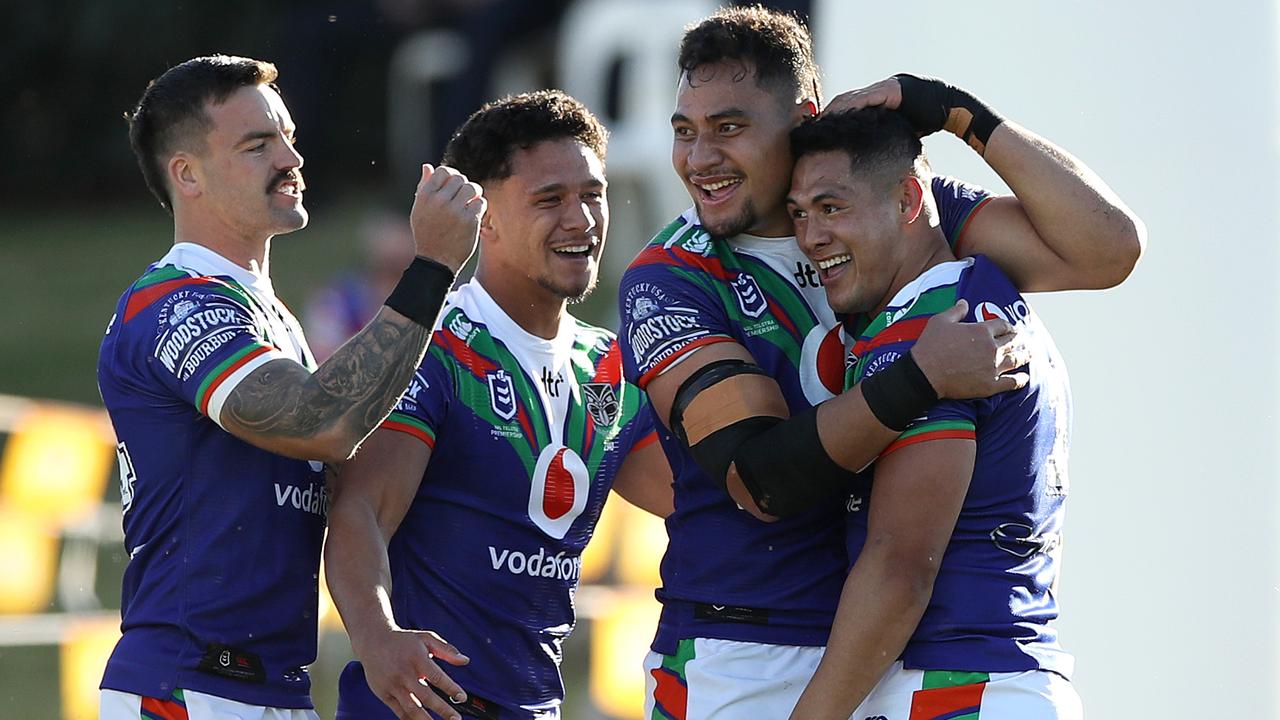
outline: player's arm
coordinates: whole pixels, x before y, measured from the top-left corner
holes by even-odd
[[[756,365],[747,350],[735,342],[720,342],[694,350],[689,357],[650,381],[646,389],[658,414],[689,449],[696,462],[741,507],[763,521],[796,514],[838,491],[853,472],[866,466],[914,419],[940,398],[984,397],[1025,385],[1026,374],[1005,374],[1026,363],[1026,351],[1007,322],[960,323],[967,306],[962,303],[932,318],[911,352],[877,375],[821,405],[788,418],[788,408],[777,384]]]
[[[329,514],[329,528],[324,550],[327,584],[350,637],[355,654],[363,664],[370,689],[402,720],[427,718],[414,701],[444,717],[460,720],[459,714],[421,682],[429,683],[460,701],[465,695],[432,658],[460,666],[469,661],[464,654],[431,631],[399,628],[391,609],[391,577],[387,546],[414,499],[432,449],[412,435],[383,428],[373,432],[360,452],[342,467]]]
[[[614,479],[613,491],[636,507],[662,518],[667,518],[674,510],[673,477],[663,449],[654,436],[642,446],[634,449],[627,456]]]
[[[1098,175],[1066,151],[1034,133],[1003,118],[970,94],[935,78],[924,78],[903,74],[835,98],[825,111],[833,112],[880,104],[900,110],[923,135],[945,129],[964,139],[1008,185],[1014,195],[991,199],[971,220],[956,251],[962,255],[986,254],[1001,267],[1022,292],[1113,287],[1129,277],[1146,247],[1147,228]]]
[[[929,604],[938,571],[970,483],[975,460],[975,441],[966,439],[946,439],[908,445],[877,461],[873,483],[867,541],[844,585],[830,639],[819,666],[791,715],[794,720],[847,720],[902,651]]]
[[[423,356],[437,316],[456,273],[474,251],[480,218],[486,206],[479,187],[451,168],[426,166],[416,193],[411,220],[419,257],[370,324],[313,372],[289,359],[274,359],[253,370],[230,391],[216,420],[229,432],[250,443],[276,453],[297,458],[340,462],[350,457],[361,442],[393,408]]]

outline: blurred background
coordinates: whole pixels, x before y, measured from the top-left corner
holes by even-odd
[[[0,31],[0,513],[0,718],[95,718],[101,666],[117,635],[122,550],[114,441],[93,380],[97,346],[117,296],[172,240],[171,222],[146,191],[129,150],[123,118],[150,79],[186,58],[218,51],[275,61],[306,160],[310,227],[274,243],[273,277],[280,295],[297,310],[319,354],[327,353],[366,319],[402,266],[407,213],[419,163],[436,160],[447,134],[485,99],[544,86],[563,87],[601,115],[613,131],[608,162],[613,219],[602,285],[575,314],[613,327],[617,277],[643,241],[687,203],[668,161],[676,50],[682,27],[717,7],[711,0],[420,0],[164,3],[135,0],[48,0],[6,4]],[[1092,718],[1280,718],[1280,532],[1277,352],[1280,306],[1276,283],[1280,21],[1274,1],[921,4],[814,0],[774,5],[810,15],[828,96],[906,70],[945,76],[1088,162],[1148,224],[1151,247],[1134,277],[1115,291],[1032,296],[1070,364],[1077,408],[1060,634],[1078,658],[1077,684]],[[661,524],[611,501],[584,564],[579,626],[566,649],[567,720],[639,717],[640,665],[657,614],[652,592],[665,537]],[[321,657],[312,670],[320,716],[332,717],[335,674],[351,655],[336,614],[328,607],[322,622]],[[933,137],[926,143],[936,169],[1004,191],[999,179],[953,137]]]

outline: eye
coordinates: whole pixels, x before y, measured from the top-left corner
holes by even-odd
[[[264,150],[266,146],[266,141],[261,141],[247,148],[247,151],[256,153]]]
[[[791,209],[791,216],[793,220],[803,220],[807,217],[807,213],[797,207]]]
[[[554,207],[560,204],[560,196],[548,196],[537,199],[535,202],[538,207],[545,208]]]
[[[691,128],[684,126],[678,126],[673,128],[674,135],[678,138],[688,138],[693,136],[693,131]]]
[[[603,197],[603,193],[598,191],[591,191],[582,194],[582,199],[590,201],[600,201]]]
[[[830,215],[838,212],[840,208],[830,204],[824,204],[821,209],[823,214]]]
[[[743,125],[732,122],[727,122],[720,125],[719,129],[722,134],[732,134],[742,129]]]

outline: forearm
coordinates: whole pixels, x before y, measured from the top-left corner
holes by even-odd
[[[1078,159],[1049,141],[1009,121],[1004,121],[992,134],[987,144],[984,159],[1012,190],[1036,233],[1046,246],[1063,261],[1071,276],[1062,282],[1073,287],[1101,288],[1115,285],[1127,278],[1142,254],[1146,239],[1146,230],[1142,223],[1101,178]],[[1057,289],[1053,287],[1031,287],[1023,289]]]
[[[913,575],[887,561],[870,557],[875,551],[869,548],[851,572],[845,584],[828,644],[818,669],[802,695],[791,717],[797,720],[831,719],[846,720],[871,691],[887,669],[900,655],[928,605],[933,583],[933,574]]]
[[[273,451],[300,458],[339,461],[349,458],[365,437],[387,416],[408,384],[426,349],[432,330],[385,306],[368,326],[340,348],[312,374],[294,363],[270,363],[249,376],[232,392],[222,412],[221,423],[231,431]]]
[[[887,427],[878,420],[869,407],[860,384],[818,407],[818,430],[822,444],[833,461],[844,468],[853,471],[861,470],[874,460],[901,432]]]
[[[340,508],[335,502],[324,552],[326,577],[328,588],[345,626],[357,656],[362,656],[364,647],[383,632],[396,627],[390,597],[392,583],[385,537],[379,528],[374,511],[366,505]]]

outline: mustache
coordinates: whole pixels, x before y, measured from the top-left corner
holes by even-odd
[[[273,177],[266,190],[266,194],[271,194],[283,183],[287,181],[291,181],[297,184],[300,191],[305,190],[305,183],[303,182],[300,170],[294,169],[282,171]]]

